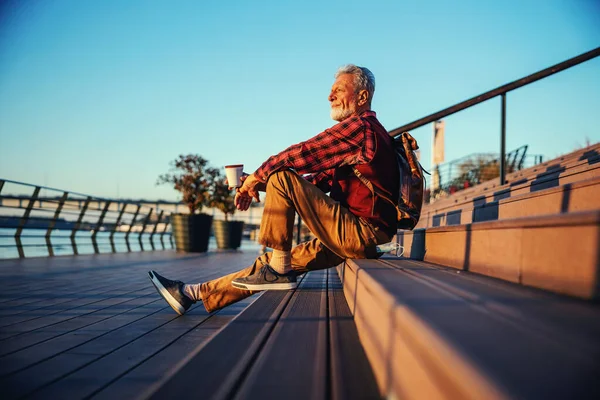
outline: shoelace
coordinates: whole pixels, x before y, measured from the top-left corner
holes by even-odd
[[[276,277],[276,278],[283,277],[287,276],[287,274],[281,274],[268,264],[259,259],[260,262],[262,266],[261,269],[261,276],[265,281],[269,281],[267,279],[267,271],[272,272],[270,273]]]
[[[261,277],[264,281],[271,281],[267,279],[267,272],[269,272],[277,278],[282,275],[276,271],[268,264],[264,263],[263,261],[259,259],[260,262],[262,266],[260,271]]]

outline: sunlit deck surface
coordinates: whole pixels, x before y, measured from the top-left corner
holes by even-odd
[[[83,398],[94,397],[133,398],[138,397],[175,367],[184,357],[207,341],[257,296],[213,314],[207,313],[201,303],[197,303],[184,317],[179,317],[156,292],[148,279],[147,271],[153,269],[168,277],[189,282],[206,281],[249,265],[256,256],[255,252],[212,252],[194,255],[177,253],[173,251],[70,256],[0,261],[0,386],[3,399],[22,398]]]

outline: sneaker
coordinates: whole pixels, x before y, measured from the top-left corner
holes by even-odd
[[[170,280],[160,275],[154,271],[149,271],[148,273],[151,281],[159,293],[167,302],[179,315],[183,315],[191,306],[194,302],[183,293],[183,282]]]
[[[285,290],[294,289],[298,286],[296,279],[296,272],[294,271],[284,274],[280,274],[267,264],[266,264],[256,273],[247,277],[237,278],[232,281],[232,286],[236,287],[236,288],[256,291],[267,290]]]

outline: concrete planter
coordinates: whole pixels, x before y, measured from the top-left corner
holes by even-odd
[[[214,233],[216,240],[218,249],[235,249],[240,248],[242,237],[244,221],[230,221],[216,220],[213,224]]]
[[[186,252],[206,252],[208,247],[213,217],[206,214],[176,214],[171,216],[172,228],[173,235],[177,251]]]

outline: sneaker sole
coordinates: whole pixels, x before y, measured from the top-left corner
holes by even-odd
[[[180,315],[182,315],[185,313],[185,309],[168,291],[160,282],[154,275],[151,271],[148,273],[151,281],[155,287],[157,291],[170,306],[176,312]]]
[[[236,288],[241,289],[256,291],[271,290],[289,290],[297,288],[298,284],[296,283],[280,283],[256,284],[246,284],[238,283],[232,280],[232,286]]]

